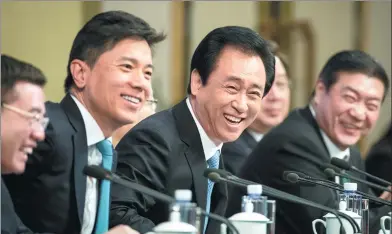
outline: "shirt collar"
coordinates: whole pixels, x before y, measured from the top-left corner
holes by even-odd
[[[85,107],[75,96],[71,95],[72,98],[76,104],[82,116],[84,122],[87,140],[87,146],[91,146],[105,139],[104,135],[101,129],[93,117]],[[112,142],[112,137],[106,139]]]
[[[336,157],[340,159],[344,159],[345,156],[350,156],[350,152],[349,148],[342,150],[337,146],[333,143],[323,130],[320,128],[319,128],[324,142],[326,146],[331,158],[334,157]],[[314,118],[316,117],[316,113],[312,105],[309,105],[309,108]]]
[[[245,130],[248,131],[249,134],[253,137],[256,142],[260,142],[264,135],[265,134],[255,132],[255,131],[249,129]]]
[[[190,111],[193,118],[196,124],[201,140],[204,153],[206,161],[212,157],[219,149],[220,152],[223,144],[222,143],[217,146],[215,144],[208,136],[196,117],[195,115],[189,99],[188,97],[186,100],[186,102],[187,106]]]

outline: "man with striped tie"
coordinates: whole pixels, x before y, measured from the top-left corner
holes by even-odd
[[[116,147],[118,154],[118,172],[124,177],[168,195],[173,195],[176,189],[190,189],[193,193],[193,201],[200,207],[208,211],[222,215],[224,214],[228,197],[227,188],[224,184],[215,184],[203,177],[203,173],[206,168],[222,168],[224,155],[221,154],[222,143],[236,140],[244,130],[252,123],[260,109],[262,98],[269,90],[274,78],[274,57],[267,47],[267,42],[251,29],[242,27],[232,26],[219,28],[210,32],[201,42],[194,52],[191,63],[190,78],[188,89],[188,97],[172,108],[153,115],[140,122],[122,138]],[[112,196],[111,219],[112,225],[121,224],[127,224],[142,233],[150,231],[154,226],[168,219],[168,210],[167,205],[149,196],[113,184]],[[217,234],[219,226],[215,221],[206,219],[201,219],[200,233]]]
[[[116,160],[111,141],[112,133],[120,127],[135,121],[138,113],[150,95],[151,78],[153,69],[151,47],[165,38],[163,34],[158,33],[143,20],[123,11],[109,11],[94,16],[78,33],[73,43],[68,62],[65,89],[66,95],[60,103],[46,102],[47,114],[51,120],[45,132],[46,138],[32,153],[27,164],[25,174],[9,176],[4,179],[15,202],[15,208],[23,222],[33,231],[70,234],[76,233],[89,234],[93,233],[100,234],[107,232],[109,227],[110,190],[111,184],[107,181],[100,181],[83,175],[83,168],[87,165],[100,165],[109,170],[115,170]]]

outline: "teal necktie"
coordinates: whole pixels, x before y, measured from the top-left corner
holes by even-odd
[[[108,231],[109,223],[110,196],[110,181],[106,180],[102,180],[100,188],[100,196],[99,203],[98,212],[95,230],[95,234],[102,234]],[[101,152],[102,156],[102,167],[107,170],[112,170],[113,149],[112,144],[109,140],[104,140],[97,143],[97,149]]]
[[[208,168],[213,168],[217,169],[219,168],[219,164],[220,152],[219,149],[211,158],[207,160]],[[207,195],[206,206],[206,212],[208,213],[210,212],[211,198],[212,193],[214,185],[214,182],[208,179]],[[204,225],[204,229],[203,233],[205,233],[208,222],[208,218],[206,215]]]

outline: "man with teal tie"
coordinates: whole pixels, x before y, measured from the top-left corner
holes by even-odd
[[[117,172],[126,178],[166,194],[173,195],[176,189],[190,189],[193,193],[193,201],[200,207],[208,211],[221,215],[225,213],[228,194],[226,184],[215,184],[204,177],[203,173],[206,168],[222,168],[224,156],[220,154],[223,143],[236,140],[244,130],[252,123],[261,107],[261,99],[269,90],[274,78],[274,57],[267,47],[267,42],[251,29],[243,27],[232,26],[219,28],[210,32],[200,43],[194,53],[191,62],[190,79],[187,97],[174,107],[150,116],[138,124],[122,138],[116,147],[118,154],[118,165]],[[150,231],[154,226],[168,219],[168,208],[166,204],[131,189],[128,189],[112,184],[111,225],[125,224],[142,233]],[[200,231],[207,234],[219,234],[219,224],[213,220],[202,217]]]
[[[111,137],[114,131],[123,125],[133,123],[137,118],[137,113],[145,103],[150,91],[152,71],[152,58],[151,47],[165,38],[163,34],[158,33],[142,19],[122,11],[109,11],[94,16],[78,33],[72,45],[67,68],[67,76],[64,84],[66,95],[60,103],[46,102],[47,116],[52,120],[45,131],[46,137],[31,154],[27,163],[25,174],[8,176],[4,179],[15,203],[15,208],[22,221],[33,231],[70,234],[76,233],[89,234],[93,233],[102,234],[109,230],[110,183],[85,176],[82,171],[86,165],[101,165],[110,171],[116,169],[116,156],[113,151]]]

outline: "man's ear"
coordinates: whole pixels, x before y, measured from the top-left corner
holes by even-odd
[[[326,92],[326,88],[323,82],[319,79],[318,79],[316,83],[315,90],[314,99],[313,97],[313,102],[317,105],[319,104],[322,96],[324,96]]]
[[[197,94],[199,90],[203,85],[199,72],[195,69],[194,69],[191,74],[191,93],[192,95],[196,95]]]
[[[83,61],[78,59],[75,59],[71,62],[70,67],[70,71],[72,75],[74,82],[75,86],[79,89],[83,89],[86,85],[88,77],[90,76],[91,70],[89,66],[86,62]]]

